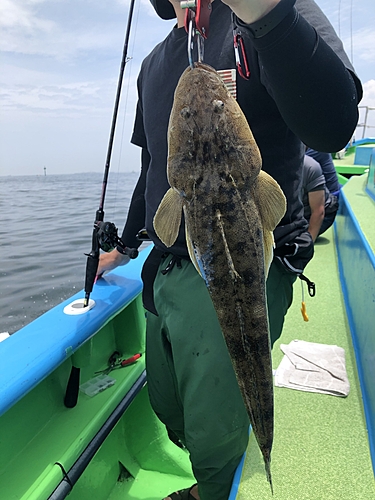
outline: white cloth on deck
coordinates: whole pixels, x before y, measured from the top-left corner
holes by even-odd
[[[284,352],[284,356],[275,374],[275,385],[279,387],[285,387],[304,391],[321,393],[338,396],[345,397],[349,394],[350,386],[346,371],[345,356],[345,350],[335,345],[330,345],[314,343],[298,340],[294,340],[287,345],[281,343],[280,348]]]

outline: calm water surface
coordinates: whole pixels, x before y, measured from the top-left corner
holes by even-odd
[[[98,173],[88,174],[31,176],[16,176],[0,177],[0,207],[2,222],[0,226],[0,332],[13,333],[50,309],[79,291],[84,287],[86,260],[84,253],[89,253],[91,249],[91,239],[96,210],[99,206],[103,175]],[[115,223],[121,234],[133,190],[139,174],[134,173],[110,173],[104,207],[105,215],[104,219]]]

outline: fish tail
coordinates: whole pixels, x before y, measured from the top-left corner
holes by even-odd
[[[265,460],[265,464],[266,476],[268,481],[270,485],[272,496],[273,494],[273,487],[271,474],[270,465],[270,460],[268,459],[269,460]]]

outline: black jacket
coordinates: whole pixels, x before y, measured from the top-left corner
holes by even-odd
[[[237,99],[247,118],[262,155],[263,169],[278,181],[287,198],[287,212],[275,231],[275,239],[278,249],[293,241],[307,230],[307,223],[303,216],[303,205],[299,195],[301,188],[301,169],[305,148],[303,143],[316,150],[331,152],[341,150],[350,139],[356,126],[358,117],[357,105],[362,95],[361,85],[330,23],[312,0],[299,0],[294,8],[294,0],[281,0],[287,11],[280,23],[264,36],[255,39],[251,26],[240,26],[245,45],[251,73],[250,80],[244,80],[237,73]],[[138,81],[139,98],[132,142],[143,149],[141,174],[133,196],[122,238],[126,245],[131,247],[140,246],[135,236],[138,230],[145,227],[154,243],[161,249],[165,248],[155,234],[152,223],[154,215],[163,196],[169,187],[166,174],[168,120],[173,101],[173,93],[180,76],[188,65],[187,52],[187,36],[184,28],[174,28],[164,41],[157,45],[143,62]],[[219,0],[215,0],[210,20],[210,34],[205,42],[204,61],[218,70],[236,68],[233,47],[233,36],[230,9]],[[184,231],[181,226],[179,238],[170,251],[178,255],[187,256]]]

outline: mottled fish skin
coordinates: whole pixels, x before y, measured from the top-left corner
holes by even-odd
[[[176,89],[173,108],[171,113],[168,137],[168,179],[175,196],[165,196],[169,201],[178,199],[185,216],[187,241],[191,256],[206,283],[215,308],[254,433],[264,458],[267,476],[272,488],[270,469],[270,459],[273,437],[273,383],[266,299],[263,230],[267,226],[259,206],[263,196],[259,192],[259,175],[261,171],[261,156],[245,117],[234,98],[229,94],[217,72],[207,65],[199,64],[194,69],[188,68],[182,76]],[[170,209],[169,203],[163,200],[160,207],[161,212],[155,216],[154,225],[158,235],[169,247],[177,236],[176,228],[166,237],[166,227],[160,224],[158,218],[166,220],[162,205]],[[276,199],[281,200],[277,218],[266,230],[270,234],[285,212],[285,198],[277,193]],[[177,226],[179,219],[171,224]]]

